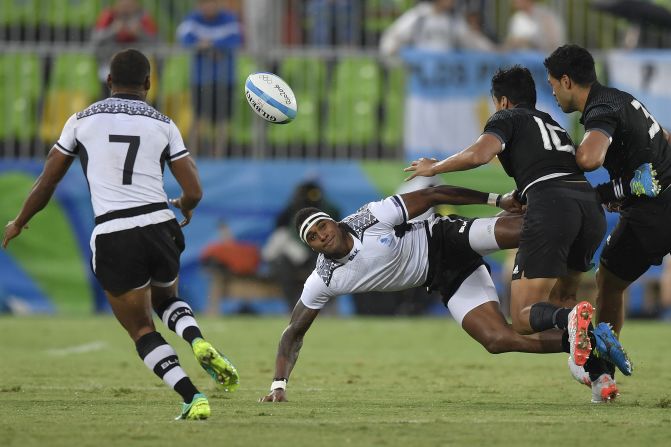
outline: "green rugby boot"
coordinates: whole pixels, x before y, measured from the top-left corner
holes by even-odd
[[[195,394],[191,402],[182,404],[182,413],[174,420],[204,420],[209,418],[211,412],[208,400],[204,394],[200,393]]]
[[[231,392],[236,390],[239,384],[239,376],[237,370],[230,360],[218,351],[208,342],[200,338],[198,338],[193,341],[192,347],[196,358],[205,371],[208,373],[223,390]]]

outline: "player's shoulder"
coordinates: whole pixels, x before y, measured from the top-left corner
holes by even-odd
[[[111,97],[94,103],[82,111],[76,114],[76,118],[80,120],[91,116],[105,114],[123,114],[135,116],[144,116],[158,121],[164,123],[168,124],[172,121],[168,116],[160,112],[152,106],[141,100],[131,100]]]
[[[607,87],[597,83],[592,86],[585,108],[584,115],[586,119],[596,118],[608,114],[618,113],[625,105],[630,103],[634,98],[631,94],[612,87]]]

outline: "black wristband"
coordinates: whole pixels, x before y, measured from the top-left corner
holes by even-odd
[[[499,194],[496,199],[496,204],[495,202],[496,207],[500,207],[501,200],[503,195]]]

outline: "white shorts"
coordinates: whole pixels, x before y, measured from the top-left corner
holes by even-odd
[[[492,279],[486,267],[481,264],[472,274],[466,278],[448,302],[447,306],[452,317],[461,325],[464,318],[468,312],[482,304],[491,301],[500,302]]]

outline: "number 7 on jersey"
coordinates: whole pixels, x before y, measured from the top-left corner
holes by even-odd
[[[128,143],[128,151],[124,163],[122,184],[127,185],[132,184],[132,179],[133,169],[140,144],[140,136],[120,135],[109,135],[109,143]]]

